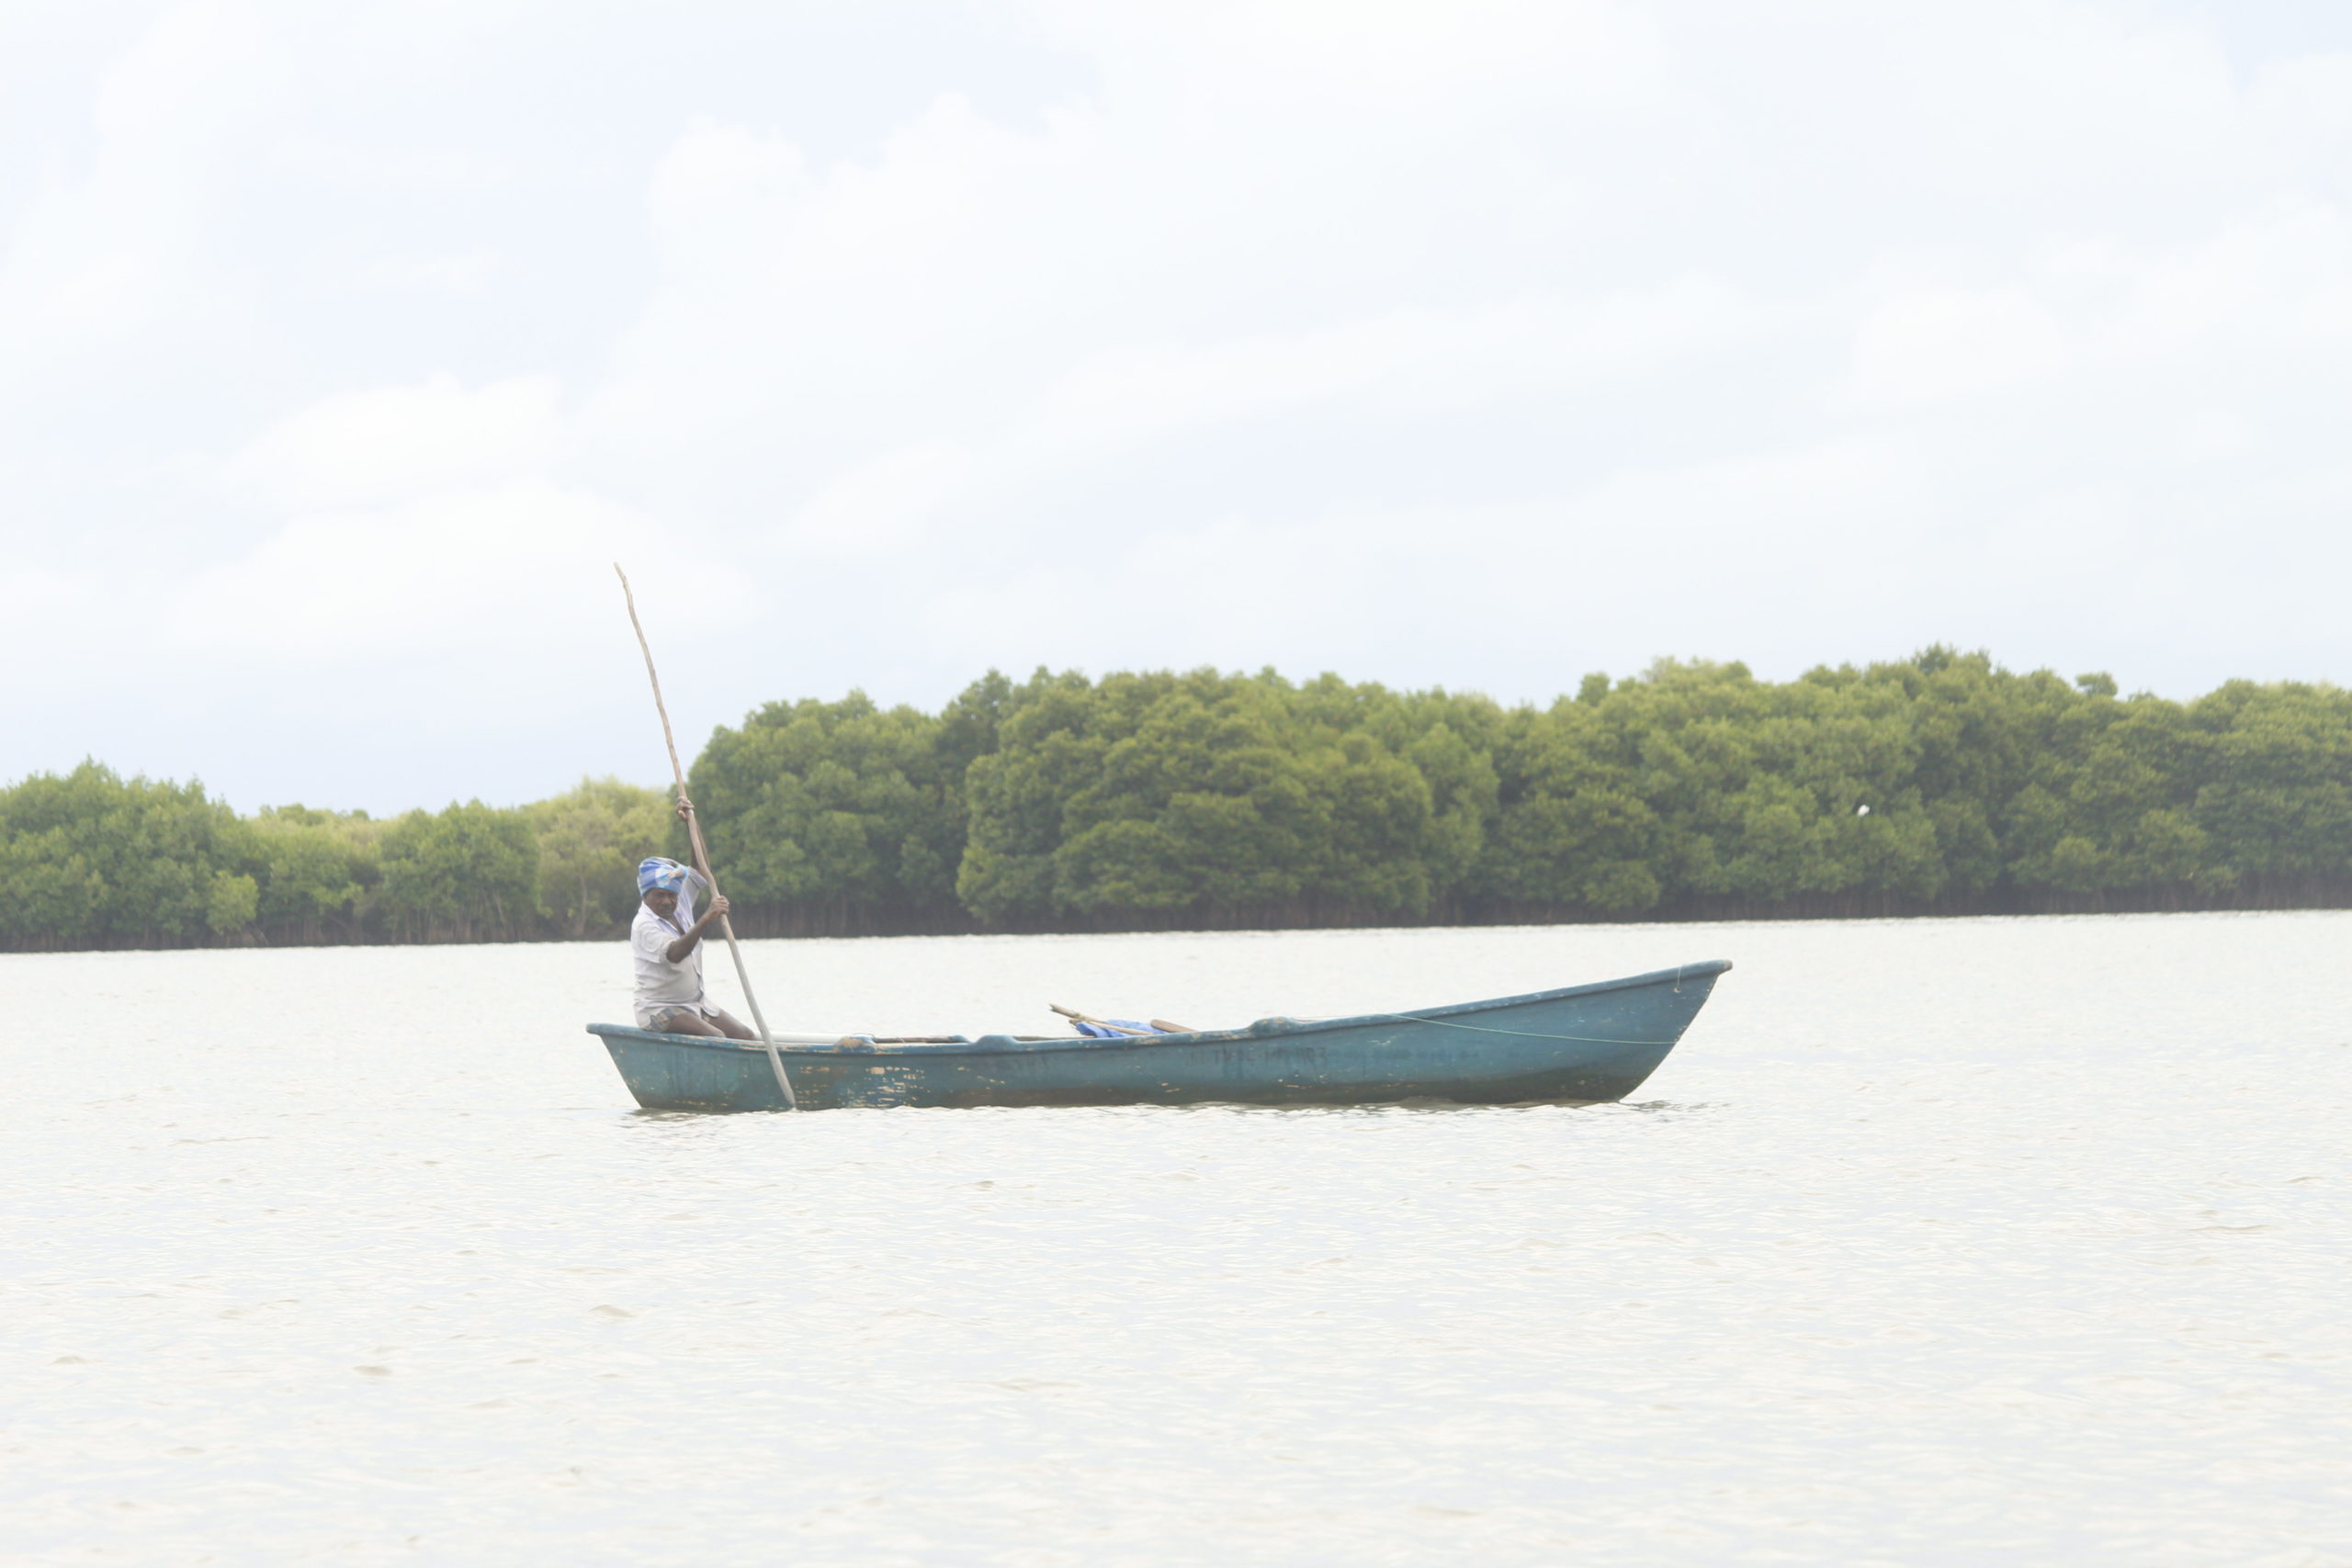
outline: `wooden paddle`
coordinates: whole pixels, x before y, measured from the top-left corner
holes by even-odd
[[[630,584],[617,561],[614,567],[623,585],[629,615],[645,660],[675,779],[677,797],[687,826],[695,866],[716,899],[719,892],[695,813],[687,795],[684,776],[650,649],[636,611]],[[787,1110],[797,1110],[797,1096],[758,1004],[729,919],[722,914],[718,920],[741,986]]]

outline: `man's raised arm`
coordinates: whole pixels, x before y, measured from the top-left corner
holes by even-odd
[[[669,944],[665,952],[666,960],[673,964],[683,962],[693,951],[707,931],[729,911],[729,904],[724,897],[714,896],[710,906],[683,935]]]

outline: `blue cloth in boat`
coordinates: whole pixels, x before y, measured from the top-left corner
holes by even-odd
[[[1165,1032],[1146,1023],[1130,1021],[1108,1020],[1102,1024],[1075,1021],[1075,1027],[1082,1036],[1093,1038],[1117,1038],[1138,1034],[1154,1034]]]

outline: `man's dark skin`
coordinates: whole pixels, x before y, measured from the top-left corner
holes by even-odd
[[[723,1011],[714,1020],[687,1011],[674,1013],[662,1027],[666,1032],[756,1039],[754,1032]],[[664,956],[673,964],[683,962],[696,947],[709,929],[729,911],[729,902],[723,897],[714,896],[707,911],[665,950]],[[674,892],[656,888],[643,894],[641,902],[661,919],[674,926],[678,897]],[[693,810],[691,803],[682,802],[678,809],[682,818]]]

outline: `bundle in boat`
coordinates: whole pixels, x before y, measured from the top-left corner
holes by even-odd
[[[1195,1032],[1185,1026],[1157,1019],[1147,1021],[1097,1018],[1055,1003],[1049,1004],[1053,1011],[1069,1019],[1080,1035],[1088,1038],[1114,1038]]]

